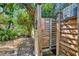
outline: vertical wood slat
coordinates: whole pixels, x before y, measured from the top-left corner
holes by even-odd
[[[52,20],[50,20],[50,44],[49,48],[51,49],[51,45],[52,33]]]

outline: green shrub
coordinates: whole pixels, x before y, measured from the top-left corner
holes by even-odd
[[[7,30],[2,29],[4,30],[0,30],[0,41],[6,41],[15,39],[17,35],[17,32],[11,29],[5,29]]]

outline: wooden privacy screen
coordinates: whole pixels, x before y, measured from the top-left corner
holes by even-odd
[[[57,46],[56,45],[56,21],[51,18],[43,18],[41,19],[40,28],[40,33],[38,33],[39,37],[39,46],[40,54],[42,54],[45,49],[50,49],[51,47],[51,50],[53,46]],[[54,47],[54,48],[55,48],[56,47]]]
[[[49,18],[42,18],[41,20],[40,33],[40,37],[39,41],[40,39],[41,49],[45,48],[49,48],[49,44],[50,34],[50,22]]]
[[[49,44],[50,32],[50,23],[49,18],[42,18],[41,20],[39,30],[40,28],[39,32],[40,31],[38,34],[39,38],[38,37],[39,41],[39,52],[40,50],[39,54],[42,55],[43,53],[43,49],[48,48],[49,48]]]
[[[60,34],[59,47],[59,55],[73,56],[79,55],[78,54],[78,43],[77,45],[78,41],[77,43],[78,38],[77,35],[78,37],[77,33],[78,35],[77,25],[77,21],[76,17],[72,17],[70,18],[69,18],[60,22]]]
[[[44,20],[44,28],[42,32],[42,38],[43,46],[42,44],[43,47],[41,48],[49,48],[49,44],[50,34],[50,20],[47,18],[43,18]]]

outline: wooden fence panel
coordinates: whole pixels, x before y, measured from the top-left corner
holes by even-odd
[[[59,48],[59,55],[73,56],[79,55],[78,54],[78,46],[77,39],[78,41],[78,36],[77,23],[77,18],[76,17],[73,17],[69,18],[69,19],[65,21],[65,20],[60,22],[60,35]]]
[[[51,50],[53,46],[57,46],[56,45],[56,21],[54,19],[54,22],[52,18],[43,18],[42,17],[41,21],[40,25],[41,23],[40,29],[40,33],[37,34],[40,36],[39,39],[39,43],[40,47],[39,45],[41,55],[45,49],[50,49]],[[55,48],[56,47],[54,47],[54,48]]]

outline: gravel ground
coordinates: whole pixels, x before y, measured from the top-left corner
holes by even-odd
[[[0,43],[0,56],[34,56],[34,40],[31,38],[22,38],[20,39],[15,40],[11,41],[5,42]]]
[[[21,56],[34,56],[34,40],[31,38],[26,38],[24,42],[26,43],[23,43],[23,44],[19,46],[18,50],[18,54],[16,55]]]

